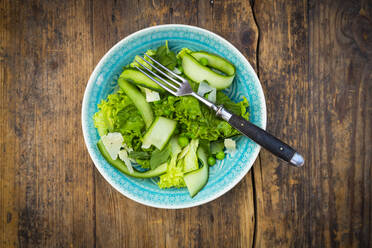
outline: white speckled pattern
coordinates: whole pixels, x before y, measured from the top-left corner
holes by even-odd
[[[85,92],[82,107],[82,125],[85,142],[92,160],[99,171],[108,182],[117,190],[130,199],[149,206],[172,209],[179,208],[185,208],[200,205],[215,199],[225,193],[233,187],[244,177],[251,167],[259,153],[260,147],[248,138],[244,137],[237,138],[237,151],[232,158],[229,154],[223,161],[210,168],[210,176],[207,184],[194,198],[190,197],[186,188],[162,190],[155,185],[153,180],[136,179],[124,175],[108,164],[101,155],[96,145],[99,139],[98,133],[94,126],[92,118],[97,109],[97,104],[109,94],[113,92],[116,85],[116,81],[123,67],[132,61],[135,55],[142,53],[151,48],[156,48],[168,40],[171,49],[177,51],[183,47],[187,47],[196,50],[203,50],[218,54],[232,62],[237,67],[237,75],[232,86],[225,92],[235,101],[239,100],[242,96],[246,96],[250,104],[250,120],[255,124],[263,128],[266,128],[266,105],[261,85],[252,67],[242,54],[231,44],[221,37],[209,31],[192,26],[171,24],[151,27],[139,31],[123,39],[108,51],[95,68],[88,82]]]

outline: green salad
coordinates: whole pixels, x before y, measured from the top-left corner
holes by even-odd
[[[97,145],[102,154],[109,163],[125,174],[131,176],[139,178],[157,178],[157,184],[160,188],[187,187],[192,198],[207,184],[209,167],[214,165],[217,160],[223,160],[226,153],[235,151],[235,143],[232,137],[241,134],[225,121],[216,117],[216,113],[191,96],[176,97],[165,91],[136,68],[144,66],[151,67],[145,63],[141,57],[136,56],[136,60],[143,63],[139,64],[135,61],[124,67],[118,81],[118,86],[116,91],[98,104],[98,111],[94,116],[94,124],[98,131],[100,139]],[[150,56],[180,76],[188,79],[193,90],[218,105],[222,105],[230,111],[248,120],[250,114],[247,112],[248,102],[246,98],[237,103],[233,102],[222,90],[231,84],[235,75],[235,67],[225,59],[210,53],[183,48],[178,54],[169,49],[168,42],[154,50],[149,50],[145,53]]]

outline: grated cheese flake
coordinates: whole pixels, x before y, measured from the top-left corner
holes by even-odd
[[[128,156],[128,154],[126,150],[125,149],[121,149],[123,150],[120,150],[118,154],[120,159],[125,163],[130,173],[133,173],[134,172],[131,161]]]
[[[110,155],[113,160],[116,160],[121,147],[124,141],[123,137],[122,137],[121,133],[115,132],[113,133],[108,133],[108,134],[101,137],[103,143],[106,149]]]
[[[236,151],[236,142],[232,139],[228,138],[224,140],[224,145],[226,149],[227,152],[231,154],[234,154]]]
[[[158,92],[150,90],[151,89],[145,88],[144,88],[146,96],[146,101],[149,102],[153,102],[158,101],[160,100],[160,96]]]

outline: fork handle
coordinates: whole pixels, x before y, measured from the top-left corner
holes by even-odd
[[[232,126],[246,136],[250,138],[257,143],[275,155],[290,163],[292,165],[297,167],[301,167],[303,165],[304,161],[303,157],[298,153],[294,149],[288,145],[264,130],[241,117],[241,116],[236,115],[229,112],[224,109],[219,109],[216,114],[219,115],[224,119]]]

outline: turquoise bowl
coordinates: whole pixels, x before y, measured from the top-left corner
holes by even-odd
[[[203,204],[213,200],[230,190],[243,178],[252,166],[260,150],[260,146],[248,138],[242,136],[236,139],[237,145],[237,150],[234,155],[228,154],[224,160],[211,167],[208,183],[194,198],[190,197],[186,188],[176,189],[159,189],[154,180],[150,179],[138,179],[126,176],[107,163],[100,153],[96,145],[99,139],[99,135],[93,123],[93,116],[97,109],[97,105],[102,99],[106,99],[108,95],[114,91],[117,79],[121,72],[123,67],[132,61],[135,55],[143,53],[147,50],[156,48],[168,40],[170,48],[176,52],[185,47],[195,50],[203,50],[218,54],[232,62],[237,67],[237,75],[232,86],[225,90],[229,97],[236,101],[240,101],[244,95],[249,101],[250,121],[262,128],[266,128],[266,106],[263,91],[257,75],[247,60],[233,45],[223,38],[207,30],[192,26],[184,25],[160,25],[144,29],[130,35],[123,39],[110,49],[99,62],[90,77],[85,92],[82,107],[82,125],[85,142],[89,153],[96,167],[101,174],[114,188],[127,197],[142,204],[159,208],[175,209],[191,207]]]

